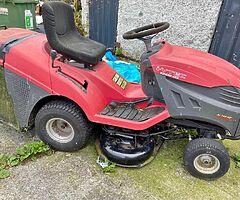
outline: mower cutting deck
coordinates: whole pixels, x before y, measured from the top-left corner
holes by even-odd
[[[43,5],[43,18],[46,35],[27,30],[10,28],[0,31],[0,64],[3,68],[7,89],[13,101],[15,115],[21,127],[35,127],[37,133],[41,139],[55,149],[63,151],[73,151],[83,148],[92,134],[93,127],[98,127],[100,152],[108,159],[122,166],[140,166],[153,156],[156,149],[163,141],[186,138],[191,139],[184,152],[184,164],[187,170],[194,176],[206,179],[213,179],[223,176],[229,169],[230,161],[228,153],[224,146],[216,140],[223,139],[240,139],[239,123],[240,115],[240,71],[229,63],[210,54],[187,48],[171,45],[164,41],[157,42],[152,45],[151,40],[156,34],[165,30],[170,26],[167,22],[157,23],[135,29],[124,34],[124,39],[139,39],[145,43],[147,51],[142,55],[140,69],[142,84],[128,82],[106,63],[101,60],[106,50],[105,46],[82,36],[77,32],[71,7],[63,2],[50,2]]]

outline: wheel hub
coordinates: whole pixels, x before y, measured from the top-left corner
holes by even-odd
[[[220,167],[220,163],[217,157],[213,155],[209,154],[201,154],[195,158],[194,163],[194,167],[200,172],[206,174],[212,174],[218,171]]]
[[[65,120],[61,118],[53,118],[49,120],[46,125],[46,129],[49,136],[54,140],[61,143],[65,143],[69,142],[73,139],[74,135],[74,130],[71,124]]]

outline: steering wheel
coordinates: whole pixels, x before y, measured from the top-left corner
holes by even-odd
[[[134,29],[125,33],[124,32],[123,38],[126,39],[136,39],[143,38],[143,37],[151,35],[156,34],[165,30],[169,28],[170,24],[167,22],[158,22],[160,23],[156,23],[148,25]]]

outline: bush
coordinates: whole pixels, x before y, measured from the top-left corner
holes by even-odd
[[[80,33],[82,36],[83,34],[83,36],[87,34],[87,33],[84,28],[82,24],[82,12],[81,1],[79,0],[64,0],[66,3],[74,6],[74,14],[75,24],[77,29]]]

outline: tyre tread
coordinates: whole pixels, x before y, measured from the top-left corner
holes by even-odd
[[[184,156],[183,155],[184,164],[189,173],[196,177],[205,179],[209,180],[218,178],[222,176],[228,171],[230,163],[230,158],[228,153],[224,145],[215,140],[207,138],[200,138],[191,141],[188,143],[185,149]],[[210,175],[206,175],[204,174],[200,175],[200,172],[198,173],[195,172],[191,163],[191,156],[197,151],[205,150],[206,149],[213,150],[218,153],[222,155],[226,162],[222,163],[221,162],[221,166],[223,164],[225,165],[223,169],[215,173]]]
[[[53,100],[44,105],[39,111],[37,115],[35,120],[35,124],[39,124],[40,119],[43,114],[47,112],[59,110],[70,114],[79,122],[79,126],[81,126],[82,137],[82,141],[80,142],[84,145],[80,145],[80,148],[75,148],[71,150],[67,150],[61,149],[59,150],[68,151],[74,151],[81,148],[86,144],[92,132],[92,127],[90,123],[86,117],[81,111],[79,107],[71,102],[60,100]]]

